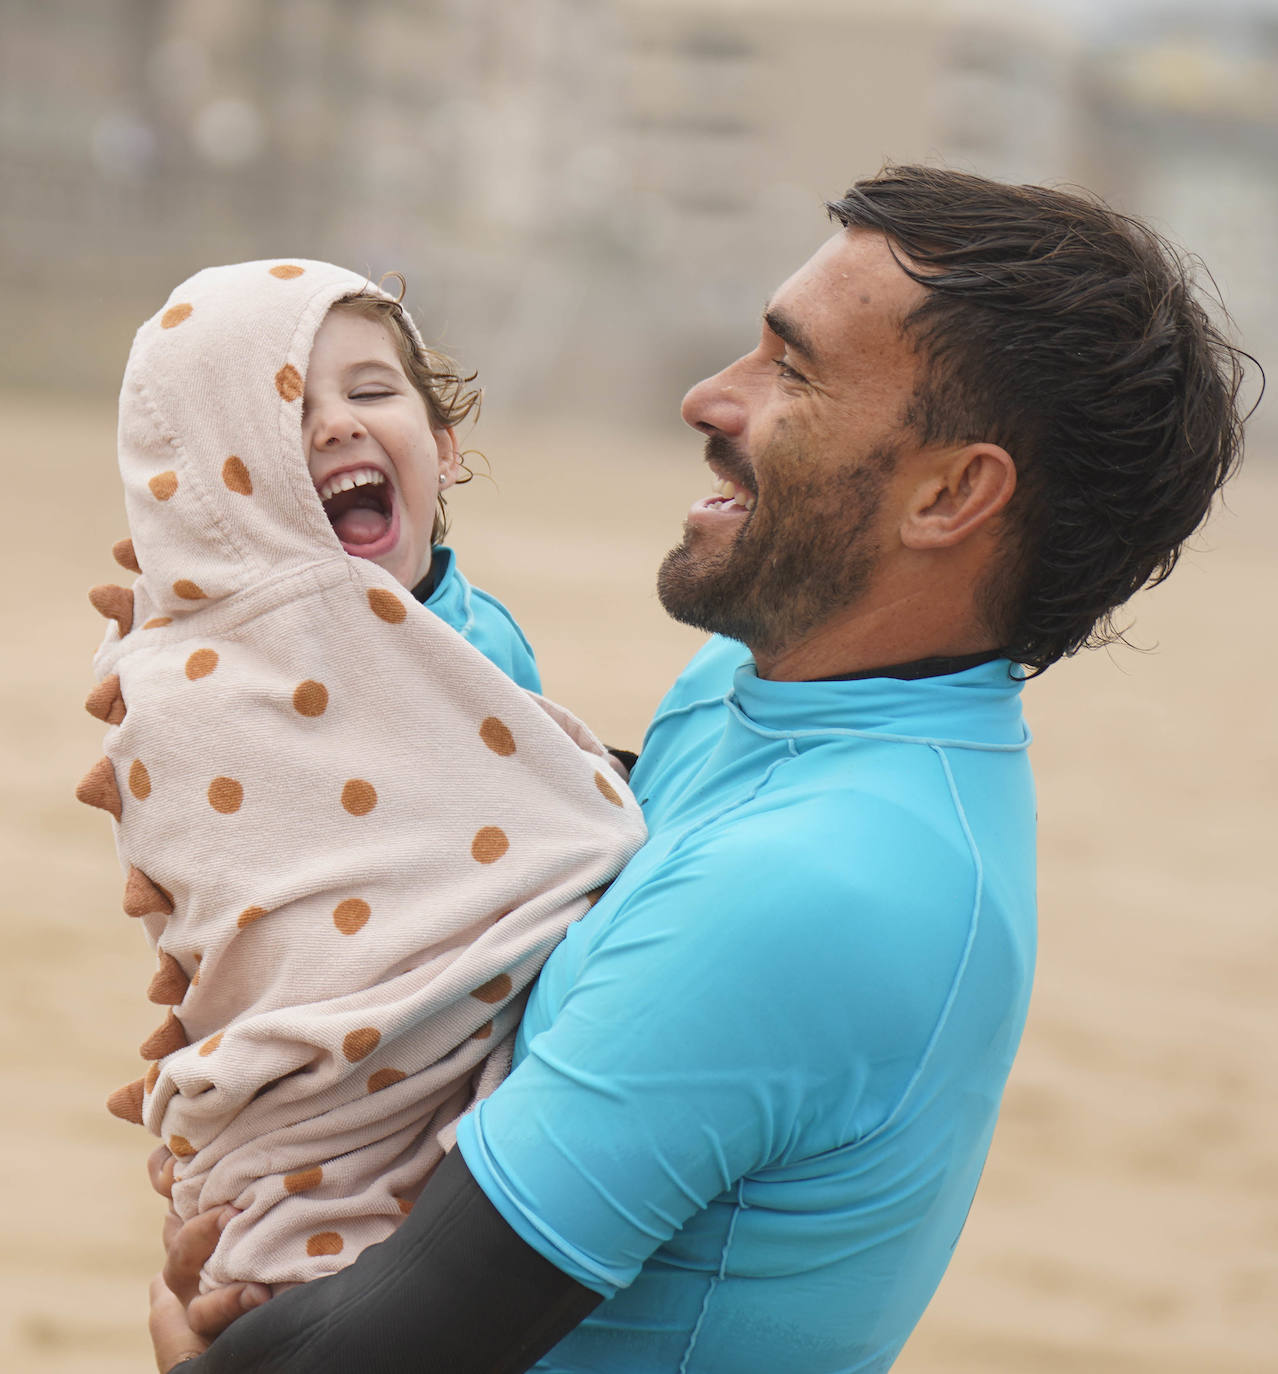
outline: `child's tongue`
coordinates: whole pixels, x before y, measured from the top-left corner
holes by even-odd
[[[340,541],[348,545],[362,545],[374,543],[385,535],[389,523],[381,511],[364,508],[354,508],[341,514],[334,520],[333,527]]]

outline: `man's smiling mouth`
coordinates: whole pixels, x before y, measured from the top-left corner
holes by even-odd
[[[394,490],[382,472],[370,467],[342,471],[328,478],[317,490],[327,516],[337,536],[348,552],[358,552],[369,546],[380,544],[391,531],[394,513]]]
[[[713,502],[717,498],[722,498],[721,504],[726,505],[734,504],[748,511],[754,510],[757,498],[754,493],[724,477],[716,476],[711,485],[715,496],[709,499]]]

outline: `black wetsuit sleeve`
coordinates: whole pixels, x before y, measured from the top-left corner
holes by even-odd
[[[638,760],[638,754],[631,751],[607,746],[608,750],[626,769],[628,773],[633,770]]]
[[[521,1239],[492,1206],[455,1148],[440,1164],[404,1223],[390,1240],[369,1248],[345,1271],[288,1290],[235,1321],[201,1357],[175,1367],[183,1374],[444,1374],[522,1374],[602,1301],[602,1297],[559,1271]]]

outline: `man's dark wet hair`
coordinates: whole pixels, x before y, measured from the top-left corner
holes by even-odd
[[[906,273],[925,288],[924,298],[903,323],[923,358],[921,380],[907,417],[923,444],[989,441],[1005,447],[1017,466],[1017,490],[1008,508],[1009,555],[982,594],[982,610],[1010,659],[1039,671],[1075,651],[1121,638],[1111,614],[1137,590],[1165,579],[1241,457],[1242,423],[1238,402],[1245,355],[1227,341],[1200,302],[1187,259],[1151,228],[1089,196],[1040,187],[1008,185],[951,170],[890,165],[826,207],[846,227],[882,230]]]

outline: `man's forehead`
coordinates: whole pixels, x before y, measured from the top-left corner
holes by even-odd
[[[875,347],[900,336],[905,319],[922,298],[923,289],[904,272],[884,235],[872,230],[844,229],[831,236],[770,298],[763,309],[763,323],[786,344],[814,360],[830,349],[853,346],[860,341]]]

